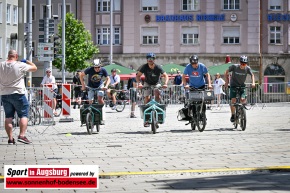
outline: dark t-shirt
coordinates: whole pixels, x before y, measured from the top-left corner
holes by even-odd
[[[182,76],[180,75],[176,75],[174,79],[174,84],[176,85],[180,85],[182,82]]]
[[[81,84],[80,79],[78,75],[75,75],[73,78],[73,83],[77,85],[74,86],[74,89],[77,93],[77,91],[81,91],[81,86],[80,88]]]
[[[240,64],[234,64],[229,67],[229,72],[232,72],[230,83],[230,86],[233,87],[241,86],[245,86],[245,82],[246,80],[247,74],[251,75],[253,74],[250,67],[248,66],[245,67],[245,69],[241,69],[239,65]]]
[[[154,69],[152,69],[147,65],[149,64],[145,64],[144,66],[143,64],[139,71],[145,75],[145,82],[149,84],[150,85],[155,85],[159,83],[160,83],[160,77],[164,72],[164,71],[160,65],[155,64]]]
[[[102,77],[103,79],[103,77],[107,77],[108,75],[107,71],[105,70],[107,69],[101,68],[99,72],[96,72],[94,69],[94,67],[91,67],[87,68],[84,72],[87,76],[88,74],[88,82],[87,86],[93,88],[99,88],[103,83]]]
[[[137,83],[137,82],[135,77],[131,78],[128,80],[128,82],[127,89],[130,90],[128,89],[133,88],[133,84],[134,82]]]

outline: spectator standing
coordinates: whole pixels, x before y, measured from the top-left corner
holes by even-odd
[[[226,94],[223,91],[223,86],[225,83],[225,82],[221,77],[219,73],[218,72],[215,76],[215,79],[213,84],[215,97],[217,101],[217,107],[220,107],[221,98],[221,94]]]
[[[137,118],[135,114],[135,110],[137,97],[137,89],[136,91],[137,86],[137,82],[135,77],[133,77],[129,79],[128,82],[127,88],[129,92],[131,103],[131,109],[130,118]]]
[[[52,84],[52,91],[54,92],[53,95],[53,99],[52,103],[53,113],[56,114],[57,114],[56,111],[55,112],[57,102],[56,99],[58,92],[58,87],[57,87],[55,78],[52,74],[51,76],[51,70],[50,68],[46,68],[46,74],[43,78],[42,82],[41,82],[40,86],[45,86],[45,84]]]
[[[25,95],[27,91],[25,87],[24,78],[26,72],[35,72],[37,69],[36,65],[32,62],[28,60],[22,60],[21,62],[17,61],[18,57],[16,50],[10,50],[8,53],[8,60],[1,62],[0,67],[0,89],[1,101],[2,101],[5,113],[5,129],[8,136],[8,144],[11,145],[15,144],[15,140],[13,137],[13,133],[12,129],[13,129],[12,121],[14,117],[15,111],[20,119],[19,126],[20,124],[20,130],[18,138],[18,141],[22,143],[28,144],[32,143],[26,138],[25,134],[27,130],[29,105],[28,101]]]
[[[76,74],[73,78],[74,88],[74,94],[75,100],[73,108],[75,109],[76,108],[76,104],[78,104],[78,108],[80,108],[81,102],[81,96],[82,92],[81,89],[81,83],[80,78],[81,70],[77,70]]]

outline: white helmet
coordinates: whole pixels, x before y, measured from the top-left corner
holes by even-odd
[[[102,65],[101,64],[100,59],[96,59],[93,61],[94,67],[98,67]]]

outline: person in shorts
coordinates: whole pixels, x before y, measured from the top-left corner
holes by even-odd
[[[104,104],[104,100],[103,99],[104,95],[104,91],[108,88],[108,86],[110,83],[110,79],[106,70],[107,69],[100,67],[102,66],[100,60],[101,59],[95,59],[94,62],[94,66],[88,68],[83,71],[80,75],[80,79],[82,86],[82,91],[85,91],[86,89],[84,77],[87,75],[88,75],[88,81],[87,86],[89,90],[88,91],[88,96],[89,104],[92,104],[94,99],[95,91],[92,89],[100,89],[97,93],[97,97],[98,104]],[[105,86],[104,87],[104,82],[106,82]],[[102,79],[105,78],[105,80]]]
[[[0,63],[0,89],[1,101],[3,105],[5,114],[5,129],[8,136],[8,144],[11,145],[15,144],[15,140],[13,137],[13,130],[12,132],[13,127],[12,122],[14,117],[15,111],[20,119],[19,126],[20,124],[20,131],[18,137],[18,142],[28,144],[32,143],[26,138],[25,134],[27,130],[29,105],[28,101],[25,95],[27,91],[25,87],[24,79],[26,72],[35,72],[37,69],[36,65],[31,61],[27,60],[18,61],[18,55],[15,49],[8,52],[8,59]]]
[[[225,75],[225,86],[227,89],[228,85],[228,84],[230,80],[230,94],[231,104],[237,103],[236,102],[236,95],[237,95],[235,87],[245,87],[245,83],[248,73],[251,77],[252,81],[251,87],[254,88],[255,86],[255,78],[250,67],[248,65],[248,57],[244,55],[243,55],[241,56],[240,57],[240,64],[234,64],[229,67],[230,68],[226,70]],[[240,92],[241,98],[241,103],[245,104],[246,102],[246,90],[245,88]],[[230,108],[231,112],[231,116],[230,121],[233,122],[235,121],[235,106],[231,105]],[[229,73],[231,73],[231,78],[229,79]]]
[[[164,83],[162,86],[163,88],[167,88],[168,82],[168,77],[167,73],[163,70],[161,66],[155,63],[156,55],[153,53],[149,53],[146,55],[147,63],[143,65],[142,65],[138,71],[136,76],[137,84],[138,88],[142,88],[143,86],[141,82],[141,77],[144,73],[145,78],[144,85],[144,87],[155,86],[153,85],[161,84],[161,76],[165,77],[164,78]],[[148,89],[144,91],[144,95],[145,99],[144,100],[144,104],[147,104],[150,100],[151,91],[152,90]],[[154,92],[156,102],[160,102],[161,98],[160,95],[160,91],[156,88]]]

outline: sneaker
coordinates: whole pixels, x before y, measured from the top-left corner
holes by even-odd
[[[101,122],[100,120],[100,125],[105,125],[105,121],[103,119]]]
[[[149,127],[150,125],[147,121],[145,124],[144,122],[144,127]]]
[[[235,118],[233,114],[230,119],[231,122],[234,122],[235,120]]]
[[[130,118],[138,118],[133,114],[132,115],[131,113]]]
[[[116,110],[116,106],[115,104],[112,108],[112,110]]]
[[[32,143],[24,136],[19,136],[18,139],[18,141],[22,143],[28,144]]]
[[[15,145],[15,142],[16,144],[14,137],[12,140],[8,140],[8,145]]]

